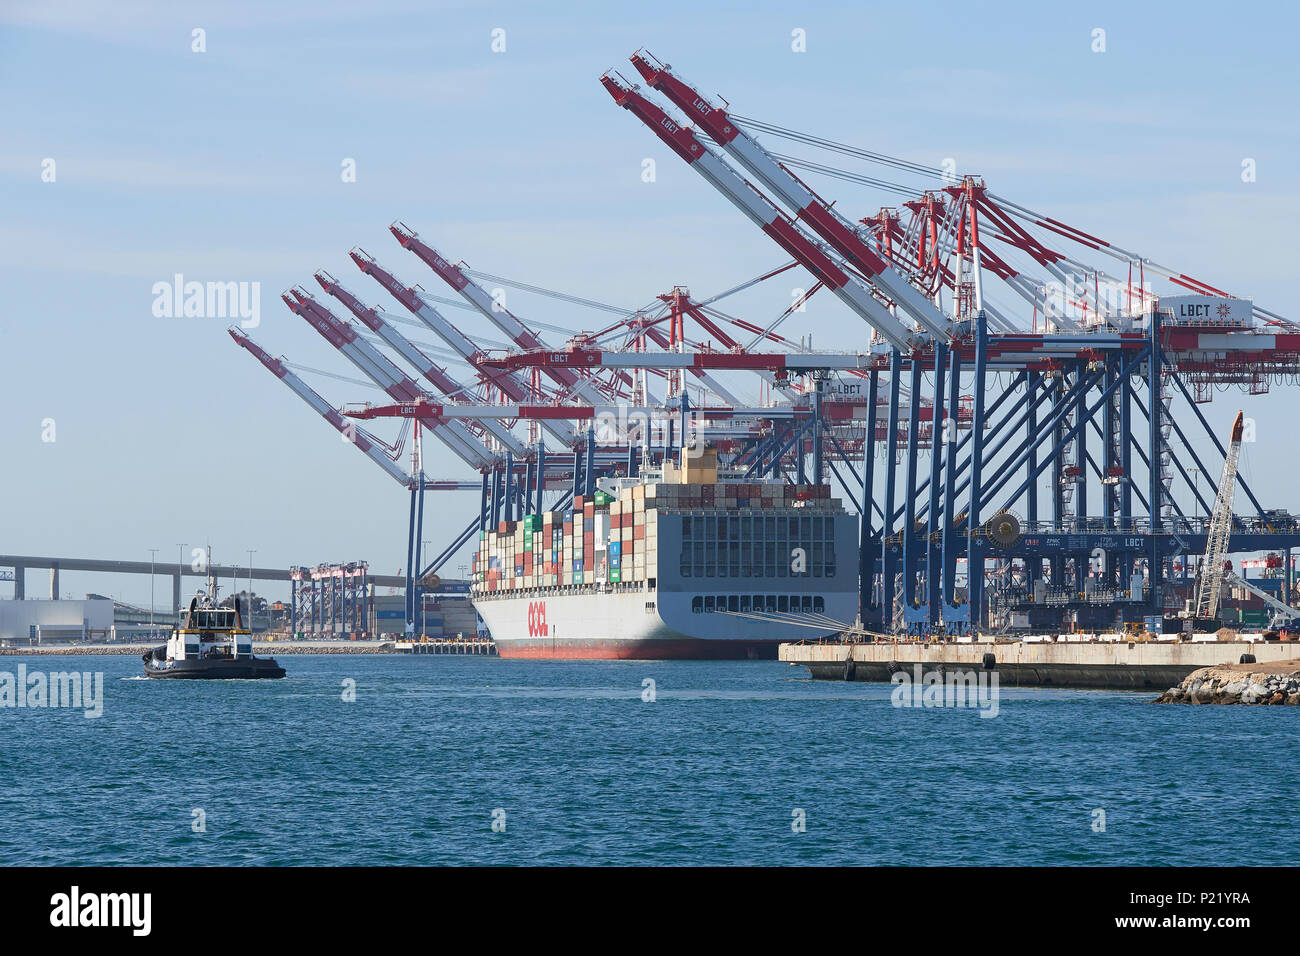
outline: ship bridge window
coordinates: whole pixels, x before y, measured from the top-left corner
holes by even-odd
[[[814,596],[813,601],[813,612],[819,614],[824,613],[825,608],[824,599],[822,596]]]
[[[233,628],[234,624],[233,617],[233,611],[227,610],[217,610],[208,609],[195,611],[196,625],[198,629],[204,630]]]
[[[740,604],[739,609],[742,613],[751,611],[750,596],[748,595],[742,595],[740,598]]]
[[[703,609],[703,598],[700,596],[695,596],[692,600],[691,609],[693,613],[702,613]]]
[[[789,597],[786,595],[780,595],[778,598],[778,605],[777,610],[784,613],[789,611]]]
[[[704,597],[704,608],[705,612],[713,612],[715,608],[714,598],[711,594]]]
[[[810,613],[812,609],[811,595],[803,595],[800,600],[800,610],[805,613]]]
[[[766,597],[766,610],[770,613],[775,613],[777,610],[777,596],[768,594]]]
[[[727,600],[727,609],[733,613],[739,611],[739,597],[736,595],[730,595]]]

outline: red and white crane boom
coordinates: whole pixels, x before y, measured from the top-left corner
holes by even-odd
[[[324,270],[319,270],[313,276],[327,293],[340,301],[367,327],[375,333],[437,389],[446,398],[452,401],[471,402],[477,400],[474,391],[459,382],[392,326],[386,312],[376,307],[368,307]],[[483,425],[502,445],[518,456],[524,454],[525,447],[505,424],[499,421],[484,420]]]
[[[340,320],[303,290],[294,289],[282,295],[282,299],[291,310],[309,323],[335,348],[396,401],[414,401],[426,395],[416,383],[355,332],[347,323]],[[459,422],[434,434],[459,458],[475,469],[492,465],[497,458]]]
[[[464,269],[446,259],[435,249],[423,241],[416,232],[402,222],[395,222],[388,227],[403,247],[412,252],[450,286],[522,349],[546,348],[545,343],[507,308],[467,275]],[[571,395],[579,395],[589,401],[598,401],[604,398],[595,382],[588,381],[564,369],[543,369],[544,373]]]
[[[317,304],[305,290],[294,288],[280,296],[288,308],[319,332],[323,338],[387,393],[398,400],[414,400],[422,394],[420,387],[409,377],[358,335],[355,330],[324,307]]]
[[[763,194],[710,149],[690,130],[680,125],[634,89],[607,73],[600,80],[616,103],[634,114],[674,152],[718,190],[771,238],[796,259],[839,298],[894,346],[906,350],[911,349],[913,334],[873,294],[867,285],[841,267],[824,247],[811,239]]]
[[[1141,264],[1144,270],[1149,270],[1188,290],[1198,294],[1228,298],[1238,298],[1232,294],[1133,252],[1122,248],[1046,215],[1036,212],[1003,197],[985,192],[985,198],[1014,217],[1046,229],[1063,237],[1115,259],[1130,264]],[[1267,322],[1291,325],[1291,321],[1277,313],[1258,306],[1252,302],[1252,312]]]
[[[715,142],[776,195],[795,215],[796,219],[805,223],[857,268],[919,324],[935,336],[944,339],[950,336],[951,323],[938,308],[879,256],[851,223],[823,201],[734,122],[724,109],[714,106],[702,95],[673,74],[668,67],[653,63],[639,52],[631,56],[631,62],[651,87],[660,91],[703,129]]]
[[[516,403],[526,403],[535,397],[529,387],[512,373],[495,372],[482,364],[482,351],[433,307],[419,296],[419,286],[405,286],[363,250],[354,249],[348,254],[363,272],[372,277],[406,308],[453,349],[477,368],[485,369],[491,384]],[[578,438],[572,430],[548,424],[547,428],[557,440],[566,445],[572,444]]]
[[[381,444],[368,433],[354,424],[345,420],[332,406],[294,374],[286,368],[282,360],[273,358],[236,327],[231,327],[228,331],[234,340],[253,355],[270,371],[305,402],[330,423],[336,430],[396,480],[409,488],[413,482],[412,478],[383,452]]]
[[[690,373],[701,382],[711,391],[724,401],[735,404],[739,404],[739,399],[712,376],[702,369],[692,368]],[[657,344],[660,348],[667,349],[672,345],[668,337],[658,330],[649,326],[645,331],[646,337]]]

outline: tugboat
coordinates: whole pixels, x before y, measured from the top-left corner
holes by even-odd
[[[272,658],[253,657],[251,629],[244,627],[237,599],[233,608],[219,608],[205,591],[199,590],[191,602],[182,625],[176,628],[167,642],[142,655],[146,677],[180,679],[239,679],[284,678],[285,670]]]

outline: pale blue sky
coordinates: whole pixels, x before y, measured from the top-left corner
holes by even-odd
[[[275,355],[356,378],[358,373],[277,301],[280,291],[325,267],[369,301],[397,309],[345,256],[355,243],[431,293],[450,293],[385,230],[398,217],[450,256],[486,271],[635,308],[677,283],[708,295],[783,261],[780,252],[607,97],[596,77],[643,45],[743,114],[931,164],[954,156],[961,171],[983,174],[994,190],[1300,319],[1293,285],[1300,257],[1295,12],[1286,4],[1046,4],[538,3],[0,3],[4,217],[0,225],[0,447],[4,447],[0,552],[147,559],[150,546],[174,560],[177,542],[211,542],[215,558],[277,565],[363,558],[388,573],[404,562],[406,495],[229,340],[220,319],[155,319],[150,286],[171,277],[261,282],[263,325],[252,334]],[[1260,398],[1219,397],[1207,412],[1219,423],[1243,406],[1260,424],[1246,467],[1265,503],[1295,509],[1292,392]],[[804,324],[826,348],[864,345],[866,329],[832,300],[814,301]],[[523,319],[590,329],[602,316],[518,293],[509,304]],[[426,536],[436,542],[475,509],[474,495],[435,496]],[[64,591],[99,590],[147,602],[148,579],[65,576]],[[765,323],[788,303],[788,284],[731,302],[728,310]],[[844,183],[814,181],[855,215],[894,200]],[[378,397],[378,392],[321,377],[303,376],[334,404]],[[472,335],[487,332],[478,316],[447,310]],[[447,461],[428,468],[437,477],[467,477],[466,468]],[[658,159],[657,183],[640,182],[642,158]],[[357,160],[357,183],[339,181],[343,158]],[[1241,183],[1242,158],[1257,160],[1258,181]],[[207,53],[191,53],[192,28],[206,29]],[[1093,28],[1107,30],[1107,53],[1091,52]],[[790,51],[792,29],[807,31],[807,53]],[[506,29],[506,53],[491,52],[491,30]],[[44,418],[57,421],[57,442],[40,441]],[[41,182],[41,161],[56,160],[57,182]],[[186,445],[207,441],[206,461],[194,461]]]

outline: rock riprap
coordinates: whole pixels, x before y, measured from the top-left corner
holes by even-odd
[[[1163,703],[1300,705],[1300,661],[1287,661],[1263,665],[1254,663],[1217,665],[1198,669],[1187,676],[1181,683],[1165,692],[1156,702]]]

